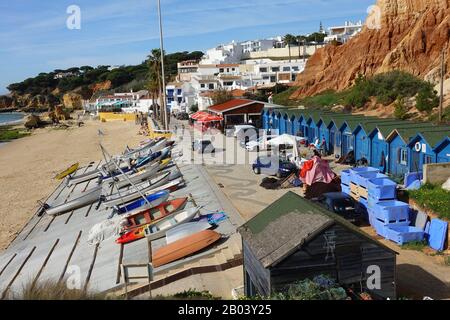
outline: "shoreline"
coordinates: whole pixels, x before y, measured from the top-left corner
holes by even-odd
[[[0,144],[0,199],[2,205],[0,211],[0,251],[4,250],[36,212],[38,206],[37,201],[46,198],[56,187],[61,181],[53,179],[56,174],[62,171],[75,162],[79,162],[81,167],[92,161],[102,160],[102,154],[98,146],[99,141],[98,132],[99,128],[106,134],[100,140],[104,146],[110,153],[115,154],[123,152],[123,146],[134,146],[146,138],[138,134],[139,128],[132,122],[124,122],[120,121],[103,123],[95,120],[87,120],[83,127],[74,127],[64,130],[48,127],[34,130],[32,135]]]

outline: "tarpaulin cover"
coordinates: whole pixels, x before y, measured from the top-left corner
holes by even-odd
[[[330,169],[329,164],[326,160],[324,160],[317,156],[315,156],[311,159],[312,163],[307,161],[302,168],[300,175],[302,182],[309,186],[317,182],[327,183],[331,183],[336,176],[336,174]]]

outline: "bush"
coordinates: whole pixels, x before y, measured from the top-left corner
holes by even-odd
[[[30,281],[30,282],[25,285],[20,295],[16,294],[11,297],[15,300],[104,300],[108,299],[107,294],[97,293],[91,293],[81,289],[68,289],[65,283],[61,282],[61,283],[50,281],[44,281],[36,283]]]
[[[198,108],[198,104],[195,104],[193,105],[189,108],[189,110],[192,114],[193,113],[197,112],[199,110]]]
[[[420,111],[430,113],[432,109],[438,106],[439,104],[439,97],[437,96],[437,92],[429,85],[430,86],[426,86],[419,91],[416,100],[416,108]]]
[[[405,120],[409,118],[408,111],[408,109],[405,104],[404,98],[398,97],[395,103],[394,117],[397,119],[401,120]]]

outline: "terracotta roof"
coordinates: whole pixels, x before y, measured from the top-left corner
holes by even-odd
[[[262,102],[252,100],[244,99],[234,99],[224,103],[211,106],[207,109],[213,112],[220,113],[244,106],[254,103],[258,103],[263,104]]]
[[[239,67],[239,64],[218,64],[217,67],[220,68],[235,67]]]

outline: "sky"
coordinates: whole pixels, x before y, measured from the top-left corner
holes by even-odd
[[[0,0],[0,94],[8,93],[6,87],[11,83],[22,81],[39,73],[85,65],[129,65],[141,63],[152,49],[159,47],[159,29],[156,0]],[[321,21],[326,28],[335,25],[342,25],[345,20],[357,21],[366,17],[368,7],[374,4],[374,0],[246,0],[161,0],[165,48],[166,52],[206,50],[222,43],[272,37],[289,33],[294,34],[305,34],[317,31]],[[73,11],[68,12],[68,8],[75,4],[80,10],[80,29],[69,29],[66,21],[72,17]]]

